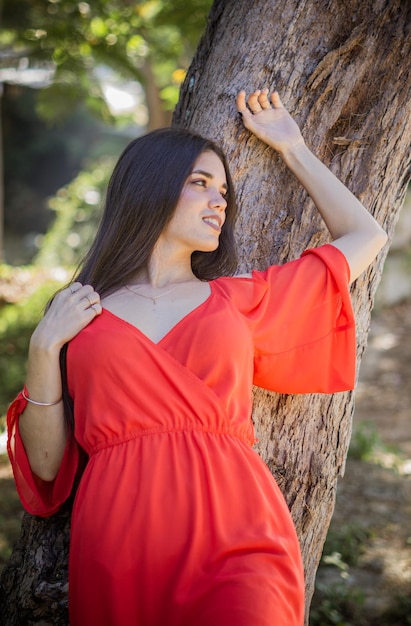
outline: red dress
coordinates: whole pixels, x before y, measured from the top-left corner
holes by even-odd
[[[72,340],[68,352],[69,387],[75,406],[75,442],[69,443],[57,478],[51,483],[42,482],[31,473],[17,427],[18,416],[26,404],[20,394],[9,410],[10,455],[21,500],[30,513],[45,516],[52,515],[69,495],[77,467],[79,444],[90,456],[78,489],[73,510],[69,570],[70,626],[228,626],[302,626],[304,609],[303,572],[298,542],[289,511],[271,473],[252,447],[254,440],[251,413],[253,384],[284,393],[333,392],[353,387],[354,379],[355,330],[348,290],[348,267],[344,257],[335,247],[328,245],[307,252],[298,260],[254,274],[252,278],[220,278],[210,283],[211,295],[155,344],[135,327],[106,310]]]

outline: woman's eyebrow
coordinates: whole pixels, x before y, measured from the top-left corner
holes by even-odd
[[[210,173],[203,170],[197,169],[192,171],[192,174],[200,174],[204,176],[209,179],[214,179],[214,176]],[[228,185],[225,183],[223,183],[222,186],[227,192],[228,189]]]

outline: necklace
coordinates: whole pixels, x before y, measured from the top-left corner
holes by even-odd
[[[176,289],[182,283],[178,283],[168,290],[162,293],[157,296],[149,296],[141,293],[137,291],[126,285],[126,289],[132,293],[146,299],[151,300],[154,306],[156,305],[158,299],[166,295],[167,295]]]

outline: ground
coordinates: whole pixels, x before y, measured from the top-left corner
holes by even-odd
[[[382,626],[393,623],[403,626],[411,622],[411,507],[411,301],[374,312],[366,354],[363,359],[357,392],[352,444],[344,478],[339,481],[336,507],[330,530],[332,536],[344,535],[344,528],[350,527],[353,534],[367,537],[352,548],[358,550],[355,566],[348,569],[346,583],[355,595],[359,590],[364,597],[361,612],[365,624],[376,624]],[[374,617],[388,607],[398,603],[397,595],[408,608],[408,616],[397,622],[383,621]],[[320,570],[318,579],[322,581],[340,577],[338,569],[328,567]]]
[[[319,622],[322,626],[335,624],[359,626],[388,625],[404,626],[410,624],[411,600],[411,420],[411,301],[375,312],[373,316],[368,348],[361,367],[360,381],[357,389],[352,451],[347,463],[345,477],[339,481],[337,502],[330,533],[344,543],[342,552],[356,552],[353,563],[344,574],[344,566],[334,557],[341,568],[321,566],[318,577],[319,582],[343,581],[349,595],[355,598],[358,591],[363,597],[363,603],[358,611],[356,619],[339,621],[331,617]],[[8,555],[19,530],[21,509],[16,496],[7,459],[3,453],[0,457],[0,569]],[[397,594],[407,599],[408,616],[395,621],[375,616],[395,602]]]

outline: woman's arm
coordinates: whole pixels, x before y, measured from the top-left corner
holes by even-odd
[[[56,295],[50,307],[32,335],[29,348],[26,382],[27,395],[30,400],[19,419],[19,430],[33,473],[43,480],[49,481],[54,479],[60,466],[65,448],[67,435],[65,426],[62,396],[62,388],[59,358],[61,348],[101,312],[100,298],[91,286],[83,286],[79,283],[75,283],[68,288],[63,290]]]
[[[298,126],[281,103],[278,93],[274,92],[269,100],[267,90],[253,92],[249,97],[247,103],[245,92],[239,92],[237,99],[237,109],[242,115],[244,125],[260,139],[276,150],[290,169],[306,189],[319,211],[333,239],[333,244],[343,252],[350,267],[351,281],[355,280],[370,264],[386,242],[388,236],[365,208],[345,186],[339,181],[325,165],[320,162],[306,146]]]

